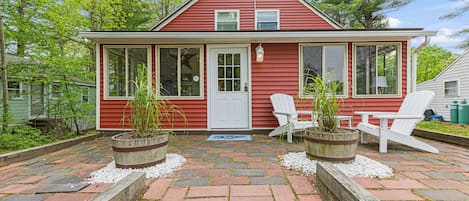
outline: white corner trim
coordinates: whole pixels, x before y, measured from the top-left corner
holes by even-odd
[[[306,7],[316,14],[318,16],[324,20],[329,24],[335,28],[336,29],[343,29],[342,25],[341,25],[337,22],[336,22],[332,19],[326,15],[326,14],[319,10],[315,7],[312,5],[311,5],[304,0],[297,0],[301,3]]]
[[[101,126],[100,123],[100,107],[101,101],[100,97],[101,91],[101,68],[100,70],[101,64],[101,45],[98,43],[97,42],[95,47],[96,49],[96,62],[95,60],[96,70],[96,102],[95,100],[96,106],[96,129],[99,130]]]

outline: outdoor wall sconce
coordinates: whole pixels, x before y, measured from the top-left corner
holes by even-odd
[[[264,48],[263,48],[261,43],[259,43],[259,44],[256,48],[256,61],[259,62],[263,62],[264,60]]]

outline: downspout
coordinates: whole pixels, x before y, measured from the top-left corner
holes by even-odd
[[[430,42],[430,36],[425,36],[425,39],[423,43],[415,49],[414,50],[411,54],[412,54],[412,64],[411,79],[412,77],[411,84],[411,91],[409,92],[414,92],[416,91],[417,79],[417,65],[418,53],[423,47],[427,46]]]

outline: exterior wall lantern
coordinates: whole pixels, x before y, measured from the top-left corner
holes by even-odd
[[[263,48],[261,43],[259,43],[259,44],[256,48],[256,61],[259,62],[263,62],[264,60],[264,48]]]

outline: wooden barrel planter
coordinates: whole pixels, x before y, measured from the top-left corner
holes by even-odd
[[[141,138],[132,138],[132,135],[128,133],[124,133],[122,134],[118,134],[112,137],[112,146],[115,163],[117,168],[122,168],[126,169],[131,168],[143,168],[153,166],[160,163],[164,162],[166,158],[168,141],[168,134],[153,136],[155,137]]]
[[[316,131],[313,129],[307,129],[305,137],[304,135],[305,150],[307,157],[312,160],[316,160],[332,162],[350,162],[355,159],[357,146],[358,144],[359,132],[355,130],[345,129],[338,129],[341,131],[337,133],[321,132]]]

